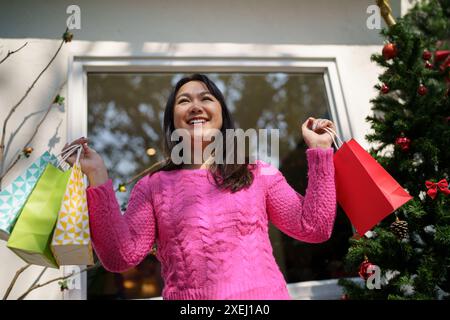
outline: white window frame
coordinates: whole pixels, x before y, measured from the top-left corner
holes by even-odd
[[[70,141],[81,136],[87,136],[88,117],[87,94],[87,72],[150,72],[191,73],[195,72],[204,73],[237,72],[241,73],[250,72],[320,73],[323,75],[330,114],[337,127],[339,136],[345,140],[353,136],[350,120],[344,97],[343,90],[335,56],[317,58],[296,56],[279,54],[275,57],[267,56],[265,52],[260,51],[242,56],[203,56],[198,54],[186,56],[177,56],[161,54],[153,56],[107,57],[71,55],[69,59],[68,82],[67,140]],[[80,285],[80,289],[70,289],[64,295],[64,299],[87,299],[87,274],[74,276],[74,282]],[[63,273],[67,274],[74,269],[67,267],[63,267]]]

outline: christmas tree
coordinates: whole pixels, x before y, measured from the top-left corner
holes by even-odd
[[[371,264],[379,267],[381,277],[378,288],[369,289],[365,280],[362,284],[343,278],[338,282],[344,288],[345,298],[354,299],[450,299],[450,200],[448,187],[450,158],[450,15],[450,0],[431,0],[417,3],[407,14],[380,32],[387,39],[382,52],[372,56],[372,60],[384,68],[384,73],[379,76],[380,83],[375,86],[381,93],[371,101],[373,113],[365,119],[371,123],[372,132],[365,137],[372,145],[370,153],[414,198],[385,219],[366,235],[350,239],[350,247],[346,257],[346,267],[351,271],[357,271],[364,280],[373,279]]]

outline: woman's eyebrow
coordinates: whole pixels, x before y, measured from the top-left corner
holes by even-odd
[[[191,98],[191,95],[188,93],[183,93],[179,95],[176,99],[180,99],[179,98],[184,96],[190,98]],[[201,92],[197,95],[202,96],[208,94],[212,94],[208,91],[203,91]]]

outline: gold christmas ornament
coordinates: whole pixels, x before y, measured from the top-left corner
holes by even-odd
[[[35,150],[31,147],[25,147],[23,150],[24,155],[27,157],[31,156],[29,155]]]
[[[380,8],[380,12],[387,25],[390,27],[396,24],[395,20],[392,14],[392,10],[390,6],[389,0],[377,0],[376,2],[379,8]]]
[[[119,191],[122,192],[126,192],[126,186],[124,184],[120,184],[119,187]]]

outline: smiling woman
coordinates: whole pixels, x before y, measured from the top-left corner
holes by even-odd
[[[288,298],[285,281],[310,280],[314,278],[294,276],[295,272],[304,272],[313,267],[316,273],[337,272],[336,268],[327,270],[304,259],[312,256],[309,248],[298,241],[311,242],[321,242],[329,237],[329,231],[314,228],[307,231],[296,224],[294,207],[308,213],[308,201],[313,193],[307,191],[305,198],[293,191],[279,171],[274,177],[260,175],[264,162],[258,162],[256,167],[247,167],[254,180],[248,187],[234,191],[225,189],[223,195],[216,194],[214,182],[206,184],[211,168],[165,168],[138,183],[133,191],[124,217],[128,217],[128,227],[133,234],[140,234],[145,238],[152,235],[152,228],[146,220],[137,222],[137,213],[130,215],[140,194],[146,194],[153,206],[149,207],[144,199],[139,202],[155,216],[158,232],[153,234],[157,247],[157,258],[161,264],[164,281],[163,295],[164,299],[203,298],[239,299],[243,298],[280,299]],[[234,115],[244,112],[245,116],[236,117],[242,128],[272,126],[273,121],[279,121],[277,127],[282,128],[280,146],[282,157],[281,167],[296,188],[301,190],[306,177],[305,168],[302,164],[302,152],[296,153],[291,172],[286,147],[289,139],[299,135],[296,122],[285,128],[283,124],[293,119],[281,108],[278,116],[268,116],[268,112],[277,110],[277,104],[284,108],[289,107],[289,103],[277,101],[289,92],[287,84],[296,77],[266,76],[267,90],[255,87],[250,83],[257,84],[261,77],[251,76],[245,90],[236,90],[238,82],[221,82],[228,78],[225,74],[217,84],[227,83],[228,100]],[[173,97],[173,112],[168,111],[171,104],[166,104],[165,115],[173,113],[173,122],[164,120],[164,129],[160,131],[154,127],[159,136],[166,135],[177,127],[187,129],[198,126],[207,126],[221,118],[223,127],[228,116],[231,120],[231,112],[219,102],[225,98],[213,94],[216,89],[199,80],[181,80],[171,91],[168,97]],[[120,271],[130,268],[143,260],[139,269],[143,272],[145,264],[154,263],[152,256],[145,258],[146,254],[130,256],[111,256],[111,248],[105,248],[100,240],[95,247],[98,255],[107,270]],[[278,86],[279,97],[271,96],[267,111],[260,108],[265,105],[252,103],[244,97],[248,94],[257,99],[257,93],[263,95],[273,85]],[[95,204],[99,198],[109,187],[104,184],[91,189],[91,212],[105,212]],[[266,280],[258,286],[271,285],[271,296],[265,296],[247,281],[259,275]],[[272,247],[279,266],[273,264],[273,256],[261,254],[260,250],[265,246]],[[320,150],[310,149],[307,154],[311,166],[316,156],[326,162],[325,154],[312,156]],[[307,112],[308,105],[301,106],[303,99],[298,99],[295,109]],[[158,114],[156,104],[141,115]],[[263,201],[257,190],[266,190],[271,196]],[[120,229],[122,242],[129,242],[126,229]],[[147,192],[138,191],[146,181],[150,182]],[[222,254],[223,258],[216,261],[204,258]],[[332,221],[335,212],[332,208],[325,220]],[[207,121],[203,124],[191,123],[196,117]],[[305,206],[297,207],[296,200],[306,199]],[[93,213],[93,226],[97,220],[103,213]],[[96,128],[98,118],[92,118],[91,128]],[[305,102],[316,96],[304,93]],[[100,141],[92,140],[93,147],[101,147]],[[198,291],[197,286],[210,288],[204,292]],[[98,229],[97,239],[101,239],[104,232]],[[127,250],[124,243],[114,250]],[[138,123],[146,123],[141,121],[131,121],[134,129]],[[268,212],[269,221],[265,220],[263,212]],[[177,261],[192,261],[179,266]],[[125,279],[132,269],[121,274]],[[128,277],[126,291],[131,292]],[[246,79],[239,75],[234,75],[234,79]],[[315,248],[331,247],[330,243]],[[283,203],[290,207],[287,212],[284,208]],[[258,260],[259,268],[252,266]],[[135,284],[134,289],[145,288]],[[241,284],[239,288],[234,285],[237,281]],[[298,178],[292,179],[294,171]],[[303,83],[309,78],[300,78]],[[117,232],[110,229],[109,235]],[[322,219],[320,213],[315,219]],[[254,237],[259,239],[255,242],[251,241]],[[328,258],[322,256],[321,262]],[[327,224],[329,229],[334,224]],[[247,101],[244,105],[239,101]],[[329,182],[321,182],[328,186]],[[124,224],[116,221],[119,226]],[[134,242],[134,247],[140,243]]]

